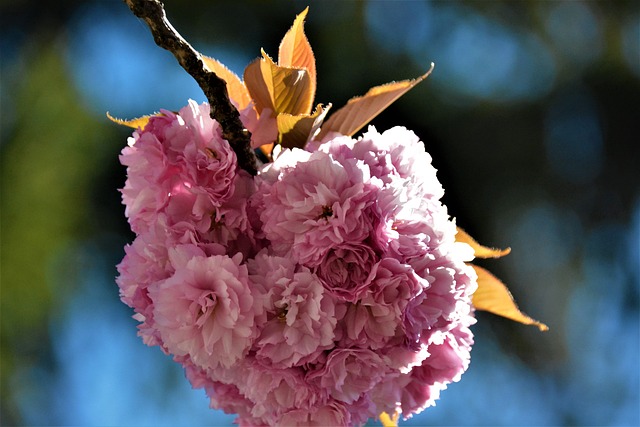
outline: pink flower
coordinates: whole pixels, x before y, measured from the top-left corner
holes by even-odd
[[[436,176],[436,171],[431,164],[431,157],[425,150],[424,145],[413,132],[403,127],[397,126],[387,130],[381,134],[371,124],[367,131],[351,146],[351,155],[355,158],[363,161],[369,166],[372,176],[379,177],[387,186],[394,176],[410,180],[412,193],[430,196],[439,199],[444,195],[444,191]],[[345,146],[344,142],[338,139],[339,146]],[[328,150],[335,150],[335,145]]]
[[[406,418],[432,404],[446,384],[458,380],[467,367],[473,338],[469,328],[475,321],[470,297],[477,288],[475,271],[465,263],[474,257],[469,247],[455,242],[456,227],[440,199],[444,193],[424,146],[414,133],[398,126],[380,134],[372,126],[359,140],[338,134],[312,144],[314,151],[284,150],[273,163],[262,166],[255,178],[237,168],[235,155],[221,136],[220,126],[209,118],[208,106],[191,102],[177,114],[166,111],[135,133],[121,157],[129,175],[122,194],[131,226],[138,235],[118,268],[121,299],[135,310],[142,337],[148,345],[158,345],[182,365],[192,386],[205,389],[213,407],[238,414],[239,425],[359,425],[383,411],[401,410]],[[250,108],[240,114],[246,126],[254,131],[254,146],[275,139],[274,121]]]
[[[339,401],[349,404],[359,400],[363,394],[371,390],[381,379],[386,372],[386,367],[380,357],[371,350],[354,348],[335,348],[328,356],[324,366],[307,374],[307,380],[329,391],[330,396]]]
[[[252,177],[244,171],[239,171],[235,177],[233,185],[234,190],[228,199],[215,209],[211,216],[211,223],[208,232],[203,235],[204,240],[219,243],[226,247],[229,254],[240,252],[246,257],[251,257],[258,251],[252,226],[248,204],[250,198],[256,190]]]
[[[373,213],[371,209],[375,201],[377,189],[368,183],[368,168],[352,160],[340,163],[327,154],[320,152],[312,153],[307,160],[279,169],[279,157],[274,163],[273,168],[280,170],[279,179],[268,187],[262,186],[265,192],[262,200],[264,209],[261,214],[265,235],[271,242],[277,254],[284,255],[290,250],[293,258],[302,264],[312,266],[316,264],[330,248],[343,243],[360,242],[368,236],[372,229]],[[289,161],[292,156],[283,156],[284,161]],[[269,172],[265,178],[269,179]]]
[[[204,388],[208,397],[210,398],[210,408],[221,410],[228,414],[238,414],[238,419],[242,419],[245,425],[258,425],[257,420],[253,419],[251,414],[251,410],[253,403],[242,394],[239,389],[234,383],[238,381],[232,371],[221,368],[216,369],[215,373],[210,370],[205,370],[193,364],[189,357],[174,357],[175,361],[182,364],[184,368],[186,377],[190,382],[193,388]]]
[[[400,402],[403,394],[403,390],[411,380],[410,376],[408,375],[397,372],[389,372],[369,393],[371,401],[376,408],[377,414],[378,415],[383,412],[385,412],[390,415],[394,414],[397,411],[401,410]]]
[[[278,367],[288,367],[304,363],[312,362],[320,351],[333,347],[334,330],[336,325],[335,311],[333,298],[324,289],[318,277],[305,267],[295,268],[288,258],[267,256],[263,251],[250,264],[251,279],[266,291],[266,303],[267,320],[254,346],[258,358],[265,358]]]
[[[152,117],[142,131],[136,131],[119,158],[127,168],[127,180],[122,191],[124,203],[133,231],[140,233],[149,230],[162,216],[169,230],[184,222],[194,235],[206,233],[211,225],[211,215],[233,192],[237,164],[235,154],[226,141],[222,139],[220,126],[210,118],[208,104],[197,105],[193,100],[177,114],[162,110],[162,116]]]
[[[243,124],[251,133],[251,144],[252,148],[257,148],[262,145],[274,142],[278,136],[278,131],[276,119],[271,109],[267,108],[263,109],[259,117],[252,103],[250,105],[240,111],[240,117]]]
[[[385,187],[393,185],[393,181],[404,181],[409,199],[426,198],[438,200],[444,195],[444,191],[436,176],[436,170],[431,163],[431,157],[425,150],[424,145],[413,132],[403,127],[396,126],[380,134],[371,124],[367,131],[357,140],[350,139],[340,135],[335,135],[333,139],[328,139],[319,146],[319,150],[329,153],[340,161],[347,159],[355,159],[362,162],[369,167],[371,176],[381,180]]]
[[[414,258],[428,254],[432,256],[437,256],[442,247],[451,244],[455,238],[456,230],[455,225],[450,219],[445,206],[438,200],[411,195],[402,188],[411,188],[411,184],[405,181],[400,187],[390,186],[383,188],[382,194],[389,197],[381,199],[379,203],[381,221],[373,237],[377,247],[386,255],[395,258],[404,263]],[[402,179],[398,178],[393,181],[394,185],[402,183]]]
[[[205,369],[221,366],[228,368],[232,366],[244,356],[257,335],[256,323],[260,321],[263,310],[261,296],[250,291],[246,266],[240,264],[241,258],[239,254],[231,258],[225,255],[204,256],[197,255],[185,260],[170,251],[171,260],[175,270],[174,274],[166,280],[154,284],[149,287],[149,294],[154,304],[153,315],[162,340],[170,352],[177,356],[188,355],[196,365]]]
[[[140,322],[139,333],[146,345],[159,345],[161,341],[158,333],[154,326],[153,317],[153,304],[148,294],[149,286],[159,281],[164,280],[172,274],[173,270],[169,262],[167,247],[160,243],[150,234],[137,237],[131,244],[125,247],[125,257],[117,267],[119,274],[116,281],[120,289],[120,297],[123,302],[135,310],[134,318]]]
[[[373,250],[369,245],[362,243],[349,244],[345,243],[329,249],[316,268],[316,272],[323,282],[326,289],[340,300],[352,302],[358,301],[369,286],[373,278],[374,268],[377,258]]]
[[[180,110],[177,123],[167,133],[166,147],[169,159],[172,163],[181,167],[185,180],[197,189],[196,194],[201,192],[209,196],[213,203],[217,204],[227,199],[233,189],[232,185],[236,170],[236,156],[228,143],[222,137],[222,130],[219,124],[209,117],[210,107],[206,103],[199,105],[190,99],[188,106]]]
[[[280,421],[279,425],[286,426],[314,426],[321,427],[334,426],[336,427],[353,425],[351,421],[351,415],[346,406],[339,402],[334,401],[326,405],[308,410],[300,409],[295,409],[284,414]]]
[[[306,381],[304,377],[305,371],[301,368],[276,369],[265,365],[255,361],[249,365],[240,388],[253,403],[251,411],[253,417],[267,421],[267,425],[282,425],[283,423],[279,421],[283,414],[294,409],[301,409],[308,410],[324,403],[328,398],[327,392]]]
[[[342,321],[345,331],[345,345],[354,345],[376,349],[382,347],[393,337],[399,334],[403,334],[401,327],[406,307],[428,286],[428,282],[416,275],[409,265],[403,264],[392,258],[385,258],[374,267],[373,271],[375,275],[363,297],[356,303],[349,306],[345,317]]]
[[[239,419],[244,420],[244,425],[256,425],[257,420],[253,418],[250,411],[253,405],[253,403],[240,393],[237,387],[233,384],[227,384],[215,381],[209,384],[206,388],[206,392],[210,399],[210,407],[213,409],[222,410],[228,414],[237,414]]]
[[[421,366],[415,367],[408,375],[410,380],[402,389],[402,395],[400,399],[402,412],[406,419],[415,413],[419,413],[427,407],[432,406],[439,397],[440,391],[446,388],[449,383],[459,381],[462,374],[468,367],[470,358],[470,349],[473,342],[472,334],[467,326],[461,325],[446,334],[438,334],[436,339],[428,346],[429,355]]]
[[[129,138],[129,146],[124,148],[120,157],[120,162],[127,167],[127,180],[122,191],[123,202],[126,206],[125,213],[129,220],[133,231],[138,233],[149,228],[148,224],[152,222],[158,207],[166,205],[169,188],[165,188],[164,191],[158,191],[158,182],[164,181],[162,176],[165,172],[166,157],[161,143],[155,135],[150,132],[136,131],[133,137]],[[174,117],[173,113],[167,112],[165,116],[154,117],[148,124],[147,128],[157,128],[168,127]]]
[[[411,302],[406,311],[403,326],[410,340],[414,341],[431,330],[449,330],[461,323],[470,324],[474,323],[471,296],[477,287],[477,277],[472,267],[464,264],[462,256],[463,252],[459,251],[460,245],[454,243],[450,245],[444,245],[440,248],[443,252],[440,257],[426,256],[412,260],[411,263],[418,274],[430,283],[428,290]]]

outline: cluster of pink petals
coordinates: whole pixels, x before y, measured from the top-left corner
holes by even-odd
[[[405,419],[433,404],[448,383],[458,380],[468,366],[473,337],[469,327],[475,322],[470,298],[477,285],[474,270],[465,263],[474,256],[467,245],[455,242],[456,227],[440,200],[444,193],[423,144],[413,132],[399,126],[380,134],[372,126],[358,139],[337,135],[310,144],[315,150],[284,150],[273,162],[262,166],[255,178],[238,169],[235,154],[222,137],[220,126],[209,117],[209,107],[191,102],[176,114],[165,110],[132,136],[120,159],[127,168],[127,180],[122,191],[127,216],[137,239],[128,247],[117,278],[122,301],[134,309],[144,343],[159,346],[183,366],[192,386],[205,389],[214,408],[237,414],[239,425],[360,425],[383,412],[401,412]]]

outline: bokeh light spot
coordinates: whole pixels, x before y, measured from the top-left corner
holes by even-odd
[[[194,79],[184,71],[170,53],[156,46],[147,27],[128,13],[125,6],[120,13],[99,3],[90,3],[78,10],[69,30],[74,36],[70,38],[67,57],[71,74],[80,90],[84,101],[96,114],[103,115],[107,110],[117,117],[132,118],[157,111],[161,108],[177,111],[190,98],[202,103],[207,100]],[[237,52],[213,46],[207,49],[201,48],[204,53],[219,60],[236,73],[241,72],[246,64]]]
[[[548,161],[554,172],[568,181],[575,184],[586,184],[592,182],[599,174],[602,168],[603,144],[603,135],[597,110],[591,96],[584,91],[578,89],[565,92],[559,95],[550,105],[545,122],[545,145]]]
[[[466,97],[479,100],[488,99],[500,102],[510,102],[537,98],[545,95],[552,88],[555,77],[555,64],[545,45],[528,33],[522,33],[487,18],[459,4],[411,2],[367,2],[366,21],[369,29],[368,33],[374,43],[390,53],[410,55],[419,67],[426,69],[432,60],[436,65],[436,72],[429,78],[440,88],[456,97]]]
[[[545,21],[545,27],[548,34],[553,41],[553,45],[557,52],[558,57],[562,59],[567,67],[577,67],[581,68],[596,60],[602,53],[602,41],[600,24],[587,2],[571,1],[550,2],[547,17]]]

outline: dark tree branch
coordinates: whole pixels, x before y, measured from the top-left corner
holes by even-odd
[[[171,52],[175,56],[182,68],[194,78],[205,94],[209,103],[211,111],[210,116],[222,126],[223,136],[230,144],[238,159],[238,165],[252,175],[257,174],[257,166],[255,154],[251,148],[251,134],[242,124],[239,113],[230,101],[226,87],[226,82],[204,66],[201,54],[190,45],[174,28],[168,20],[165,13],[163,4],[157,0],[124,0],[135,15],[146,23],[150,29],[157,45]]]

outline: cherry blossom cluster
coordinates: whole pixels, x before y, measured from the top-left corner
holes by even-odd
[[[456,227],[441,200],[444,193],[423,144],[412,131],[398,126],[379,134],[372,126],[358,139],[334,134],[308,144],[308,149],[285,149],[253,177],[237,167],[236,155],[222,136],[220,125],[209,117],[209,105],[191,102],[177,113],[163,111],[134,133],[119,159],[127,169],[127,179],[122,192],[127,217],[136,236],[118,268],[121,300],[134,309],[141,337],[147,345],[158,346],[182,365],[193,387],[205,389],[214,408],[237,414],[239,425],[360,425],[383,412],[409,417],[431,405],[450,381],[457,381],[468,366],[473,337],[469,327],[475,322],[470,298],[477,286],[475,271],[465,263],[474,257],[470,246],[455,242]]]

